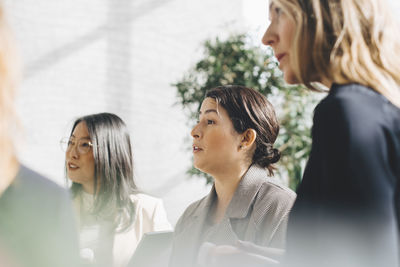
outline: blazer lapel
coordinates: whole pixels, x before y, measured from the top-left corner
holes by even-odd
[[[229,219],[230,224],[230,228],[237,238],[241,239],[246,238],[244,239],[254,240],[255,238],[256,231],[255,227],[248,227],[249,221],[248,215],[252,210],[254,202],[259,191],[263,183],[266,179],[266,173],[265,169],[263,169],[253,164],[248,170],[241,180],[229,205],[227,209],[226,215]],[[240,231],[235,233],[235,230]]]
[[[214,186],[210,192],[199,204],[196,208],[191,217],[187,218],[184,228],[180,232],[175,234],[174,239],[174,250],[179,252],[179,259],[175,259],[182,263],[192,263],[193,259],[196,259],[198,251],[200,244],[199,243],[202,232],[207,219],[208,213],[212,204],[215,199],[215,191]]]

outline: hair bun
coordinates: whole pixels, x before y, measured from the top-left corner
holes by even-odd
[[[275,148],[273,148],[272,152],[272,156],[270,160],[271,165],[272,164],[278,162],[280,160],[281,154],[279,150]]]
[[[280,151],[272,146],[274,145],[270,143],[267,143],[265,147],[265,156],[267,157],[270,164],[276,163],[280,158]]]
[[[273,148],[273,144],[269,143],[264,143],[264,145],[257,148],[255,153],[253,157],[253,161],[260,166],[268,169],[270,174],[273,174],[273,170],[276,169],[270,164],[273,164],[279,161],[281,155],[279,150],[275,148]]]

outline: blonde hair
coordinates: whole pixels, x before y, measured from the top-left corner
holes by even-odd
[[[296,25],[296,31],[291,52],[291,61],[293,65],[293,70],[299,82],[311,88],[314,81],[328,80],[339,84],[352,83],[358,83],[371,88],[383,95],[396,106],[400,107],[400,55],[396,52],[400,50],[399,27],[392,16],[386,0],[273,0],[274,4],[280,6],[294,21]]]
[[[20,76],[18,64],[19,60],[16,55],[15,44],[4,14],[3,8],[0,5],[0,151],[1,155],[0,160],[0,177],[3,181],[12,179],[17,172],[18,166],[16,159],[16,151],[14,139],[15,134],[15,130],[17,127],[17,118],[14,105],[15,88]]]

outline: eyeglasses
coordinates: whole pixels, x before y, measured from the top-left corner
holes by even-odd
[[[78,153],[82,155],[88,153],[93,145],[89,139],[84,138],[77,140],[72,139],[68,138],[63,138],[60,142],[61,147],[64,152],[68,152],[71,151],[76,145]]]

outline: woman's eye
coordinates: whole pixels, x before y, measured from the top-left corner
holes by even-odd
[[[75,144],[71,141],[68,141],[67,144],[69,146],[71,146]]]
[[[91,145],[88,143],[82,143],[81,146],[84,147],[88,147]]]
[[[280,15],[282,11],[281,8],[277,7],[276,6],[274,10],[277,16],[278,15],[279,16]]]
[[[207,124],[214,124],[216,123],[212,120],[207,120]]]

